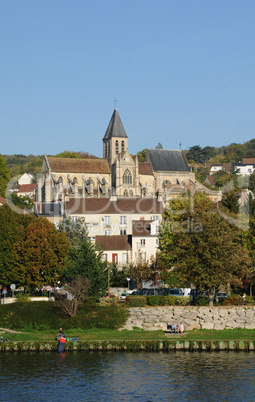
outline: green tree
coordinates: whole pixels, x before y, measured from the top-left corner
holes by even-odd
[[[200,193],[189,193],[188,196],[172,200],[163,215],[162,224],[160,230],[160,257],[167,268],[175,274],[185,287],[195,286],[203,290],[209,289],[209,302],[212,306],[215,290],[222,286],[232,285],[241,286],[244,278],[250,278],[250,273],[249,269],[251,262],[249,255],[242,245],[241,232],[238,228],[232,226],[225,220],[221,217],[212,201],[205,195]]]
[[[34,202],[27,196],[18,196],[15,192],[11,194],[11,200],[15,206],[19,207],[19,208],[32,211],[34,207]]]
[[[69,217],[64,217],[64,219],[58,224],[58,228],[60,232],[64,231],[67,235],[69,239],[71,244],[74,245],[81,240],[83,240],[83,238],[87,237],[87,228],[84,219],[80,218],[76,219],[77,220],[72,220],[72,218],[68,216]]]
[[[24,241],[16,243],[13,246],[14,261],[12,270],[12,275],[16,282],[24,286],[28,286],[32,288],[48,285],[55,286],[60,277],[60,273],[63,271],[65,258],[68,252],[69,242],[65,232],[60,232],[56,229],[54,224],[50,222],[45,218],[37,218],[35,221],[30,223],[26,228]]]
[[[56,155],[56,157],[61,158],[81,158],[81,155],[79,153],[72,151],[63,151],[63,152]]]
[[[239,201],[238,196],[235,190],[233,190],[223,194],[221,202],[221,204],[231,212],[237,214],[239,210]]]
[[[95,244],[90,241],[86,236],[81,239],[76,241],[75,244],[71,244],[66,261],[66,269],[62,272],[63,281],[68,282],[80,276],[89,280],[91,285],[89,291],[89,296],[93,296],[97,298],[104,294],[107,288],[108,284],[108,278],[107,263],[102,261],[102,252],[100,248]]]
[[[14,257],[13,250],[14,244],[22,244],[25,239],[25,231],[27,226],[36,219],[36,218],[28,214],[18,214],[9,208],[7,204],[0,208],[0,285],[7,285],[13,282],[16,283],[16,278],[13,274],[14,261]]]
[[[7,163],[1,154],[0,155],[0,196],[4,198],[5,198],[5,192],[10,179],[10,175],[9,170],[7,166]]]

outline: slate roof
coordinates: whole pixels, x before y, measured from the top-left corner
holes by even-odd
[[[152,165],[154,171],[175,171],[182,172],[184,171],[189,172],[190,170],[181,150],[175,150],[153,149],[148,149],[147,154]]]
[[[65,209],[67,214],[155,214],[162,214],[164,209],[162,202],[158,202],[156,198],[127,198],[117,199],[117,201],[110,201],[106,198],[70,198],[70,200],[65,202]]]
[[[152,166],[150,162],[139,162],[138,165],[139,174],[142,175],[152,175],[153,173],[153,171]]]
[[[48,157],[48,161],[52,172],[57,172],[62,173],[60,172],[73,173],[93,173],[110,174],[110,169],[107,161],[103,159],[84,159],[64,158],[60,158]]]
[[[128,138],[122,123],[119,115],[117,109],[115,109],[113,113],[107,129],[104,137],[103,140],[106,140],[111,138],[114,137]]]
[[[128,235],[116,235],[112,236],[96,236],[95,239],[96,243],[100,245],[102,249],[106,251],[123,250],[130,250],[131,246],[128,241]]]
[[[138,237],[142,236],[143,237],[147,236],[151,236],[150,231],[150,224],[154,221],[150,220],[144,220],[140,219],[142,220],[133,220],[132,223],[132,235]]]

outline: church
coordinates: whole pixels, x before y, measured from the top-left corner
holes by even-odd
[[[82,218],[86,223],[90,239],[98,242],[106,252],[105,258],[112,262],[126,261],[134,258],[130,254],[134,253],[142,255],[145,261],[150,255],[155,257],[157,245],[157,227],[164,209],[169,199],[180,196],[184,192],[188,190],[208,191],[204,186],[196,181],[194,173],[190,169],[181,150],[148,149],[144,162],[140,162],[137,155],[130,155],[128,148],[128,137],[116,108],[112,115],[103,139],[103,159],[91,159],[58,158],[45,156],[40,177],[37,181],[36,196],[36,209],[37,215],[46,217],[51,221],[57,224],[65,216],[69,216],[73,219]],[[146,250],[146,244],[150,244],[150,250]]]

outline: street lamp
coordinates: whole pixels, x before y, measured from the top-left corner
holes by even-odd
[[[127,277],[129,278],[126,278],[128,283],[128,292],[130,289],[130,284],[129,286],[131,278]]]

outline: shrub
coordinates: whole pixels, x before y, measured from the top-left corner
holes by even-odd
[[[147,296],[147,304],[151,306],[155,306],[160,304],[159,303],[160,296]]]
[[[197,299],[196,297],[195,303],[196,305],[201,306],[207,306],[209,304],[209,300],[208,297],[198,297]]]
[[[144,296],[131,296],[126,298],[126,303],[127,303],[129,307],[143,307],[147,305],[147,298]]]
[[[16,298],[16,302],[20,302],[24,303],[25,302],[31,302],[31,299],[29,294],[27,293],[18,292],[15,296]]]

